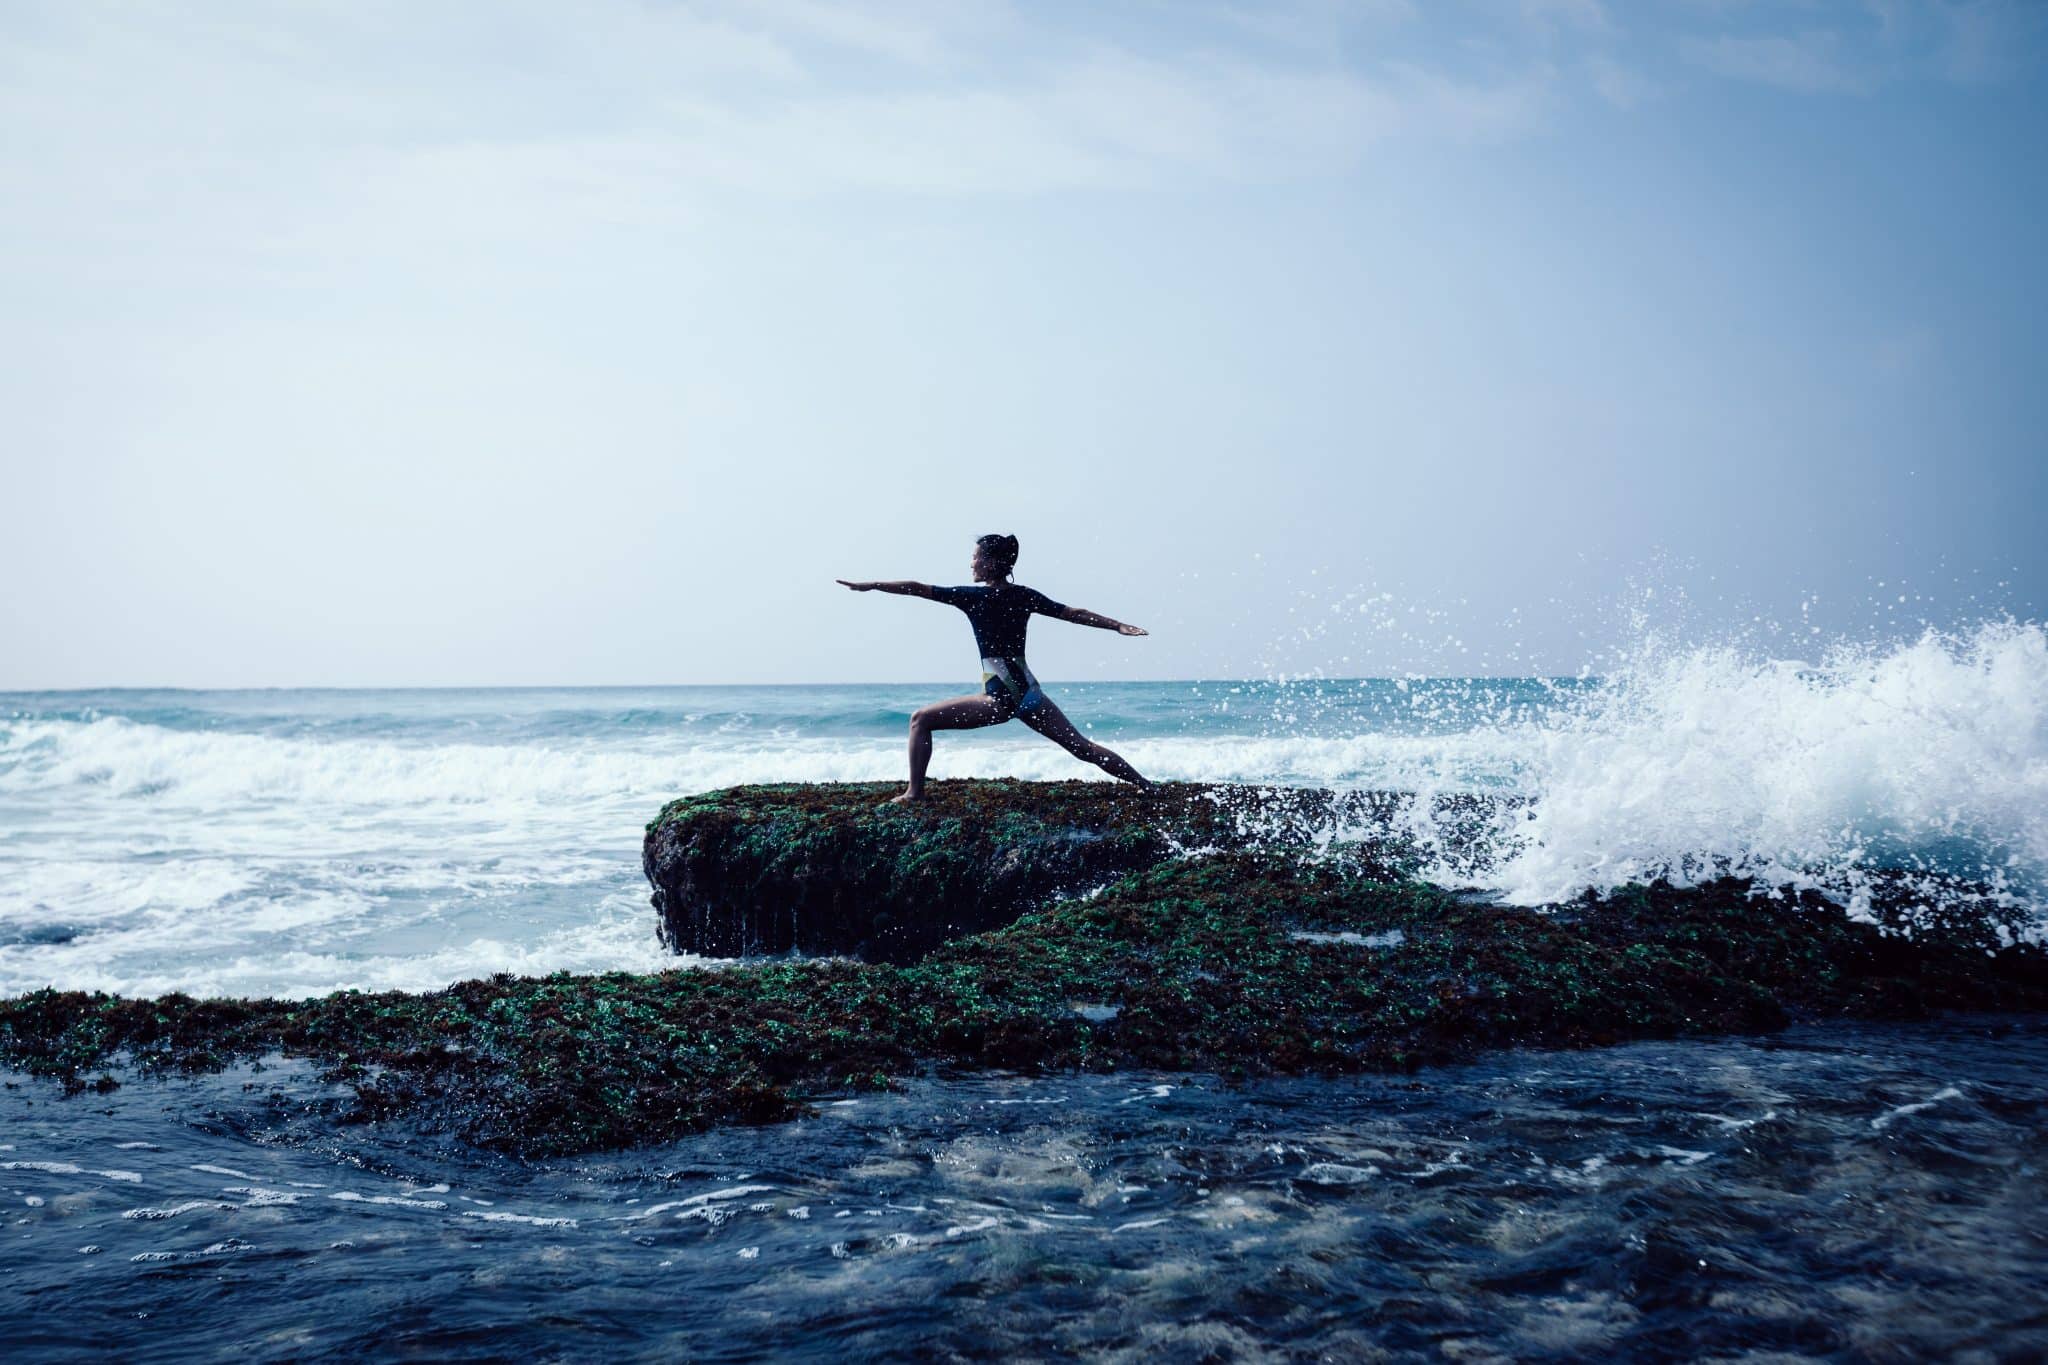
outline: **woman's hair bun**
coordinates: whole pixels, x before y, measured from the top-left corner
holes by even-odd
[[[991,533],[979,537],[976,542],[978,547],[985,551],[998,563],[1007,568],[1014,567],[1019,553],[1019,543],[1017,537],[1013,535]]]

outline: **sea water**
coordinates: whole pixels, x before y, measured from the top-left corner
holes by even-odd
[[[913,1076],[894,1094],[825,1097],[810,1118],[618,1153],[517,1162],[396,1121],[347,1123],[350,1095],[295,1059],[64,1097],[54,1083],[0,1075],[0,1339],[24,1358],[729,1358],[973,1358],[1094,1353],[1128,1359],[1663,1357],[1761,1352],[1772,1358],[2034,1358],[2048,1351],[2038,1288],[2048,1277],[2048,1034],[2038,1020],[1967,1018],[1921,1024],[1804,1026],[1770,1038],[1667,1041],[1580,1053],[1508,1052],[1415,1076],[1228,1082],[1193,1074]],[[908,712],[959,685],[531,690],[30,693],[0,696],[0,992],[52,985],[129,993],[306,995],[340,988],[427,989],[486,973],[675,966],[657,945],[637,855],[644,822],[670,797],[748,781],[899,778]],[[2033,624],[1999,623],[1786,659],[1732,648],[1645,649],[1588,677],[1049,683],[1070,716],[1154,777],[1510,795],[1476,859],[1440,849],[1424,815],[1405,830],[1429,875],[1530,904],[1643,876],[1745,873],[1824,886],[1852,902],[1879,869],[1966,880],[2013,905],[2021,932],[2039,931],[2048,854],[2048,638]],[[935,776],[1094,777],[1016,724],[939,738]]]
[[[962,685],[931,684],[424,691],[115,691],[0,694],[0,993],[52,986],[117,992],[305,996],[344,988],[425,990],[486,974],[675,966],[658,944],[638,856],[644,825],[669,798],[743,782],[900,779],[907,715]],[[1408,832],[1432,876],[1532,905],[1659,874],[1682,880],[1729,871],[1821,886],[1856,906],[1868,873],[1887,868],[1966,879],[2011,903],[2023,928],[2040,925],[2048,876],[2048,636],[2035,624],[1990,621],[1973,629],[1783,659],[1730,648],[1644,649],[1593,678],[1333,678],[1047,685],[1074,721],[1155,778],[1527,796],[1501,812],[1482,859],[1441,857],[1424,817]],[[934,777],[1100,778],[1099,774],[1017,724],[938,736]]]
[[[299,1062],[58,1100],[53,1086],[16,1079],[0,1092],[0,1332],[10,1359],[950,1360],[1097,1357],[1115,1360],[2040,1359],[2048,1346],[2039,1293],[2048,1273],[2048,1032],[2039,1021],[1977,1018],[1930,1024],[1800,1028],[1767,1038],[1648,1043],[1577,1053],[1515,1052],[1412,1076],[1269,1080],[1251,1086],[1190,1074],[914,1078],[898,1092],[825,1102],[809,1119],[717,1131],[659,1147],[527,1163],[470,1150],[397,1123],[338,1125],[345,1099]]]
[[[641,827],[667,798],[741,782],[899,778],[908,712],[951,688],[933,685],[436,691],[82,692],[0,695],[0,992],[50,985],[132,993],[307,995],[340,988],[429,989],[478,974],[672,966],[656,942],[637,856]],[[1903,866],[1969,878],[2034,911],[2048,864],[2048,643],[2037,626],[2004,624],[1805,660],[1756,659],[1713,648],[1658,655],[1603,679],[1306,679],[1050,685],[1070,716],[1156,778],[1526,795],[1533,803],[1503,818],[1491,861],[1438,874],[1532,904],[1647,876],[1738,871],[1819,883],[1855,899],[1858,870]],[[940,737],[933,776],[1098,777],[1015,723]]]

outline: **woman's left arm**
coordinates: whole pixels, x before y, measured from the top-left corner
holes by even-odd
[[[1074,607],[1066,607],[1055,613],[1060,619],[1076,624],[1115,631],[1128,636],[1144,636],[1148,634],[1146,630],[1085,609]]]

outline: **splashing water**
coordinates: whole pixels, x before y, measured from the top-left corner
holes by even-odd
[[[309,995],[338,988],[429,989],[478,974],[675,966],[657,943],[637,859],[641,827],[666,798],[741,782],[885,780],[901,776],[904,719],[949,685],[901,686],[348,692],[113,692],[0,695],[0,992],[50,985],[118,991]],[[1889,870],[1978,884],[2038,933],[2048,893],[2048,641],[2038,624],[1998,622],[1881,647],[1839,648],[1811,661],[1770,660],[1736,648],[1642,648],[1600,679],[1397,679],[1052,685],[1067,712],[1154,777],[1414,793],[1398,822],[1435,878],[1534,904],[1661,874],[1682,881],[1729,871],[1820,887],[1863,907],[1872,877]],[[1096,777],[1017,725],[942,738],[933,776]]]
[[[1488,882],[1512,900],[1539,903],[1659,875],[1680,881],[1727,872],[1811,885],[1864,901],[1872,870],[1896,869],[1980,882],[2009,903],[2039,907],[2048,861],[2048,639],[2038,624],[1987,623],[1962,636],[1933,633],[1891,648],[1839,646],[1814,663],[1746,658],[1736,649],[1644,650],[1626,667],[1509,739],[1520,750],[1520,783],[1535,799]]]

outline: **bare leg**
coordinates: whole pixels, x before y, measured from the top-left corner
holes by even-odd
[[[932,752],[932,731],[980,728],[1000,723],[1008,717],[994,699],[982,694],[973,694],[935,703],[919,709],[912,716],[909,729],[909,782],[906,791],[893,800],[900,802],[914,802],[922,799],[926,772]]]
[[[1142,787],[1151,787],[1151,783],[1115,752],[1090,740],[1078,730],[1051,700],[1044,700],[1029,712],[1019,714],[1019,718],[1034,730],[1055,742],[1082,761],[1096,765],[1115,777]]]

